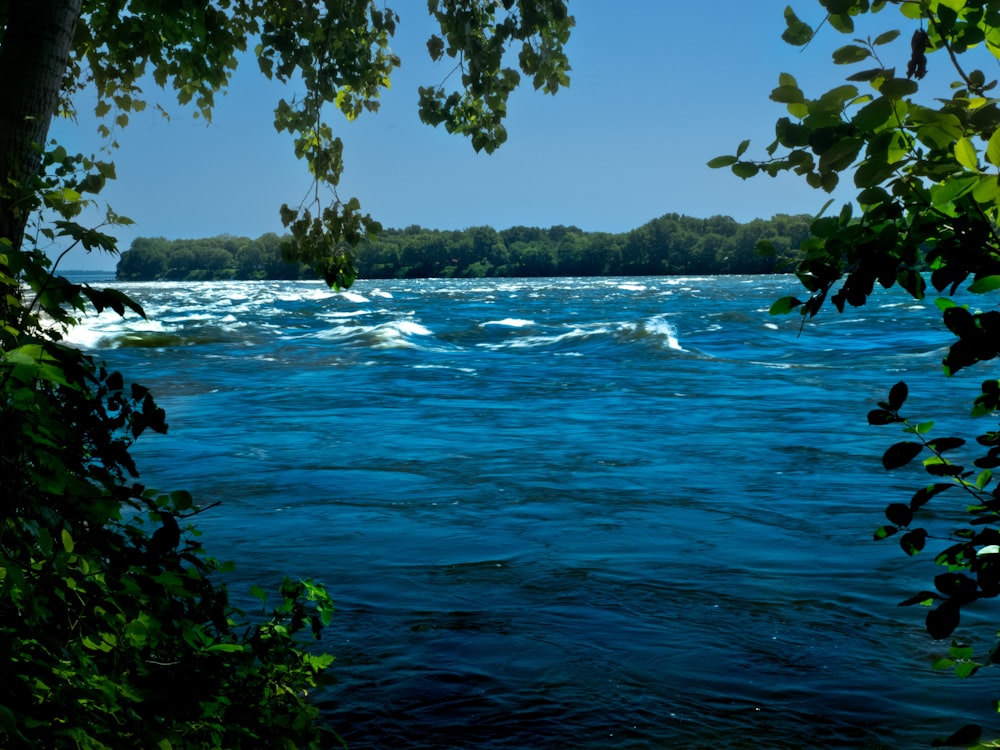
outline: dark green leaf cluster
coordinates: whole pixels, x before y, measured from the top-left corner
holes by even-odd
[[[970,468],[950,454],[968,444],[960,437],[930,438],[933,421],[915,422],[900,413],[909,395],[905,383],[899,382],[891,389],[888,398],[867,414],[871,425],[900,424],[911,438],[891,445],[883,454],[882,463],[886,470],[898,469],[923,456],[922,469],[933,481],[915,492],[908,503],[890,503],[884,512],[889,524],[880,526],[875,531],[875,540],[884,539],[903,531],[898,543],[907,554],[914,555],[923,550],[929,538],[948,540],[949,545],[935,557],[935,563],[948,569],[934,578],[935,592],[923,591],[905,601],[901,605],[921,604],[934,607],[927,614],[927,630],[935,639],[948,638],[959,627],[962,607],[981,599],[1000,596],[1000,532],[994,527],[1000,523],[1000,484],[994,481],[994,469],[1000,466],[1000,431],[987,431],[975,437],[982,454],[972,460]],[[951,489],[965,493],[967,521],[956,528],[952,518],[928,516],[925,522],[946,527],[946,532],[933,534],[924,526],[914,526],[916,514],[934,498]],[[982,387],[984,406],[996,411],[1000,385],[997,381],[986,381]],[[991,662],[1000,656],[999,644],[989,656]],[[966,665],[961,676],[970,676],[976,670]],[[971,653],[961,664],[980,666],[971,662]]]
[[[781,270],[780,257],[788,255],[808,233],[808,217],[780,215],[743,224],[723,216],[700,219],[669,213],[627,233],[615,234],[583,231],[575,227],[556,226],[546,229],[520,226],[498,231],[488,227],[474,227],[459,231],[441,231],[412,226],[402,230],[385,230],[364,240],[353,250],[353,266],[362,278],[595,276],[713,274],[761,274]],[[314,277],[315,271],[302,263],[283,260],[282,241],[277,235],[267,234],[255,240],[229,236],[195,240],[136,239],[118,262],[117,278],[125,280],[293,279]]]
[[[322,587],[310,581],[284,581],[274,606],[250,619],[233,607],[218,575],[225,567],[206,554],[189,519],[204,511],[186,491],[158,492],[140,485],[130,449],[140,435],[167,430],[165,415],[146,388],[132,384],[94,358],[62,343],[63,332],[87,309],[143,315],[141,307],[118,291],[75,284],[60,276],[38,243],[62,240],[113,252],[113,239],[73,221],[81,206],[79,169],[86,161],[56,149],[44,156],[48,169],[30,185],[9,185],[3,197],[10,204],[44,206],[59,219],[35,227],[16,251],[11,240],[0,237],[0,475],[3,479],[0,512],[0,746],[7,748],[287,748],[320,747],[324,733],[308,695],[322,683],[333,657],[307,649],[303,636],[317,637],[332,617],[332,603]]]
[[[474,150],[492,152],[506,141],[507,135],[503,122],[506,116],[508,97],[520,82],[520,71],[531,77],[534,88],[554,95],[561,86],[568,86],[570,65],[563,48],[575,23],[564,0],[498,0],[492,2],[457,2],[453,0],[429,0],[428,7],[440,25],[441,36],[435,35],[428,41],[427,48],[432,59],[439,60],[446,56],[455,60],[461,79],[461,88],[447,93],[443,85],[422,87],[419,92],[421,120],[433,126],[443,124],[449,133],[458,133],[470,137]],[[506,52],[518,46],[517,67],[507,63]]]
[[[844,84],[810,97],[792,74],[782,73],[770,99],[786,107],[764,159],[747,159],[748,141],[741,141],[734,154],[716,157],[709,166],[729,169],[742,178],[793,172],[814,188],[829,192],[849,178],[855,190],[854,200],[834,215],[821,215],[810,223],[810,236],[800,243],[795,271],[808,296],[804,301],[788,295],[771,308],[777,314],[798,310],[806,319],[817,314],[828,298],[838,310],[867,303],[876,286],[901,286],[916,300],[935,289],[943,327],[955,337],[942,362],[946,376],[1000,355],[1000,314],[985,303],[982,310],[950,299],[961,291],[967,298],[1000,290],[1000,101],[996,97],[997,83],[983,71],[995,71],[1000,54],[1000,2],[984,0],[819,0],[823,21],[839,32],[854,35],[856,18],[895,7],[902,28],[888,28],[873,37],[856,37],[832,53],[834,65],[852,66]],[[992,473],[1000,464],[1000,432],[982,429],[973,441],[960,437],[931,438],[932,421],[912,421],[900,414],[909,394],[905,384],[899,382],[868,416],[869,425],[900,424],[908,437],[885,450],[881,460],[886,471],[899,469],[921,459],[921,471],[933,479],[906,502],[889,502],[875,539],[897,538],[904,553],[915,556],[932,543],[940,543],[932,590],[921,591],[901,604],[927,606],[926,630],[936,639],[955,637],[948,654],[934,663],[965,677],[1000,659],[998,646],[978,661],[960,629],[962,608],[1000,595],[1000,491]],[[972,415],[995,417],[1000,408],[1000,382],[988,379],[973,400]],[[784,40],[801,47],[814,40],[815,30],[788,8]],[[965,499],[965,518],[941,509],[932,514],[924,508],[941,493]],[[970,725],[935,745],[978,743],[980,728]],[[950,91],[929,91],[932,73],[953,75]],[[975,443],[980,455],[955,458]]]

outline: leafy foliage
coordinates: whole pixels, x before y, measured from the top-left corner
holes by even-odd
[[[4,502],[0,510],[0,641],[5,660],[0,695],[0,743],[5,747],[318,747],[323,734],[307,695],[321,683],[333,657],[308,651],[299,641],[303,632],[318,636],[332,615],[332,603],[322,587],[309,581],[286,580],[279,591],[280,603],[264,616],[250,620],[229,604],[227,589],[216,580],[225,567],[206,555],[189,520],[202,511],[186,491],[163,493],[139,485],[130,447],[145,432],[166,432],[165,415],[146,388],[132,383],[85,353],[61,343],[63,332],[87,309],[143,314],[140,306],[118,291],[70,283],[37,246],[59,235],[104,250],[113,249],[113,238],[73,222],[81,203],[79,164],[99,168],[58,148],[45,156],[50,169],[36,181],[32,202],[47,204],[59,219],[39,226],[21,251],[14,252],[10,240],[0,240],[0,288],[4,301],[0,323],[0,441]]]
[[[749,143],[742,142],[734,154],[715,158],[709,166],[730,169],[741,178],[792,172],[814,188],[831,193],[848,176],[856,191],[853,203],[845,204],[838,213],[814,218],[794,271],[808,295],[804,301],[791,296],[775,302],[772,313],[800,312],[807,319],[817,314],[828,298],[838,310],[866,304],[877,285],[887,288],[898,285],[920,300],[933,288],[944,327],[955,336],[941,364],[947,376],[1000,354],[1000,312],[974,309],[949,299],[961,288],[976,295],[1000,290],[1000,101],[994,96],[997,84],[984,71],[995,70],[1000,51],[1000,3],[984,0],[819,0],[821,21],[838,32],[852,36],[861,17],[893,8],[900,28],[888,28],[875,36],[856,37],[833,52],[833,64],[852,67],[843,84],[812,98],[791,74],[782,72],[770,98],[786,107],[764,159],[746,159]],[[1000,464],[1000,432],[984,430],[974,438],[981,454],[969,460],[955,457],[973,443],[961,437],[930,437],[934,421],[911,421],[900,413],[910,393],[900,382],[867,418],[870,425],[901,425],[907,438],[890,446],[881,457],[885,470],[899,470],[921,458],[921,471],[933,480],[915,492],[908,503],[890,502],[875,539],[896,538],[906,555],[916,556],[932,543],[944,546],[933,558],[940,571],[933,576],[933,590],[921,591],[902,603],[929,607],[925,629],[936,639],[954,638],[948,654],[934,665],[966,677],[999,660],[997,647],[978,659],[960,629],[962,608],[1000,595],[1000,492],[992,471]],[[1000,408],[1000,382],[987,380],[973,401],[972,415],[993,417]],[[785,41],[802,47],[814,40],[815,30],[790,8],[785,13]],[[939,509],[934,515],[925,507],[939,496],[965,498],[965,521]],[[980,741],[981,728],[970,724],[935,745],[971,745]],[[929,83],[948,71],[953,79],[949,93]]]
[[[280,246],[281,264],[309,264],[331,285],[348,286],[355,277],[351,248],[378,227],[354,198],[342,200],[336,191],[343,166],[341,143],[324,117],[327,106],[352,119],[374,109],[393,69],[401,63],[388,44],[400,17],[375,0],[287,2],[283,0],[59,0],[0,0],[0,326],[0,460],[3,482],[0,516],[0,746],[7,748],[304,748],[330,745],[309,694],[323,682],[333,657],[307,649],[304,637],[318,638],[332,617],[333,605],[321,584],[286,579],[270,607],[261,588],[262,613],[249,618],[232,606],[219,576],[227,567],[205,554],[191,519],[205,510],[185,491],[161,492],[140,485],[129,448],[143,433],[166,431],[165,415],[148,391],[63,341],[64,331],[88,310],[143,314],[140,306],[119,291],[70,282],[42,249],[118,252],[105,227],[129,222],[108,209],[104,225],[88,228],[77,222],[82,210],[116,172],[112,163],[42,146],[53,113],[73,114],[83,95],[96,92],[96,112],[113,149],[115,132],[150,104],[140,85],[146,75],[206,118],[252,39],[258,68],[265,76],[304,87],[305,95],[276,103],[275,127],[292,135],[294,156],[306,160],[314,180],[306,200],[279,212],[291,238]],[[462,90],[445,96],[442,85],[425,89],[423,119],[469,136],[475,148],[490,151],[502,142],[506,101],[519,76],[503,62],[510,45],[520,44],[519,68],[547,93],[567,84],[568,63],[562,50],[574,22],[562,0],[430,2],[443,35],[428,46],[432,56],[457,58]]]
[[[62,110],[71,113],[90,79],[97,91],[96,113],[105,119],[102,131],[109,137],[150,104],[139,83],[149,73],[160,87],[173,87],[179,103],[194,105],[196,114],[210,120],[217,92],[225,88],[242,55],[252,44],[258,67],[266,77],[303,86],[306,94],[276,102],[274,126],[292,137],[295,157],[306,161],[315,181],[307,197],[301,203],[281,206],[280,217],[291,238],[284,248],[284,260],[312,265],[329,284],[347,286],[356,277],[350,248],[381,228],[355,198],[342,199],[337,191],[343,167],[343,144],[325,115],[331,107],[351,120],[378,109],[381,91],[389,87],[392,73],[402,63],[390,45],[401,15],[376,0],[347,0],[343,2],[286,2],[282,0],[216,0],[165,4],[159,0],[84,0],[61,102]],[[553,94],[568,83],[570,66],[563,48],[575,23],[564,0],[476,0],[469,2],[434,0],[427,5],[440,30],[426,44],[431,59],[455,61],[442,81],[419,88],[419,115],[424,122],[469,137],[474,149],[492,152],[506,140],[507,99],[526,74],[535,88]],[[0,4],[0,28],[5,12]]]

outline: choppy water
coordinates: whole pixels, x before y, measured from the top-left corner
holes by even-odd
[[[781,748],[916,747],[971,720],[990,722],[990,676],[964,681],[930,671],[930,661],[947,647],[923,635],[921,612],[894,604],[930,582],[931,562],[915,568],[891,543],[870,541],[886,502],[905,499],[924,479],[884,474],[878,458],[897,433],[865,425],[865,413],[900,377],[910,382],[914,407],[933,413],[969,398],[982,374],[944,390],[937,371],[946,337],[931,306],[885,293],[864,310],[823,317],[797,337],[798,317],[772,318],[766,312],[773,299],[795,290],[790,278],[733,277],[363,282],[341,295],[305,281],[121,284],[147,308],[149,322],[100,316],[72,334],[134,380],[153,386],[170,419],[170,436],[143,438],[136,448],[147,485],[194,490],[203,502],[224,501],[200,521],[209,551],[240,566],[235,591],[291,573],[325,581],[339,605],[325,647],[335,653],[338,684],[321,700],[331,722],[353,748]]]

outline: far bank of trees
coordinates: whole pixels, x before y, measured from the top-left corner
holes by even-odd
[[[809,216],[779,215],[742,224],[725,215],[701,219],[670,213],[626,233],[586,232],[575,227],[557,226],[546,229],[520,226],[498,231],[487,226],[452,231],[428,229],[417,226],[382,231],[377,238],[366,240],[356,249],[356,263],[360,278],[429,278],[731,274],[763,274],[775,272],[775,258],[756,255],[755,246],[764,239],[772,244],[778,257],[788,255],[808,234]],[[256,239],[228,235],[192,240],[168,240],[164,238],[137,238],[119,260],[116,274],[120,280],[297,279],[315,276],[304,264],[286,261],[282,255],[283,238],[271,232]]]

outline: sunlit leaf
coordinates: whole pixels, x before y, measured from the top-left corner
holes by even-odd
[[[768,311],[772,315],[780,315],[788,313],[802,304],[801,300],[793,296],[787,296],[781,298],[773,303]]]
[[[957,161],[966,168],[973,171],[978,171],[978,159],[975,148],[971,141],[968,137],[961,137],[956,142],[954,148],[954,153]]]
[[[990,275],[978,279],[971,284],[968,288],[970,292],[980,294],[1000,289],[1000,275]]]

